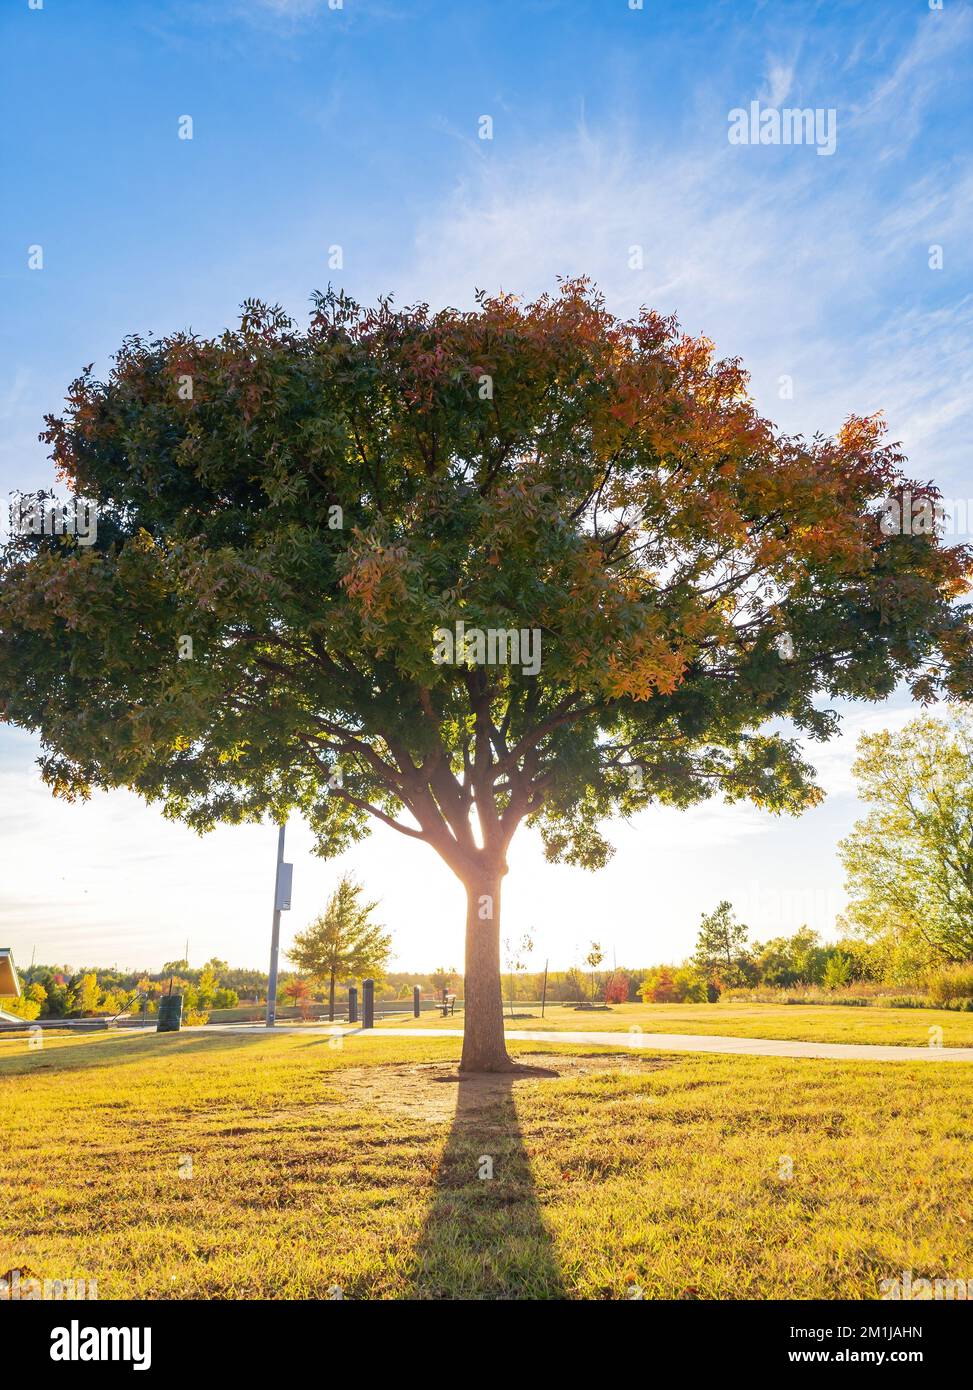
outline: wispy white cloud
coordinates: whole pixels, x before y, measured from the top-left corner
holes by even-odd
[[[929,108],[941,93],[949,78],[968,64],[968,47],[973,31],[973,11],[965,4],[946,5],[940,10],[927,8],[917,23],[913,38],[890,69],[882,74],[859,100],[852,103],[851,124],[860,127],[873,127],[879,132],[882,141],[880,154],[883,159],[902,155],[918,136]]]
[[[760,94],[760,99],[768,105],[776,108],[787,99],[792,87],[794,76],[794,67],[793,63],[773,59],[769,62],[764,89]]]

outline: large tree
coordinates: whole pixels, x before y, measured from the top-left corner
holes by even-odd
[[[603,820],[662,801],[685,807],[715,793],[795,813],[821,797],[797,738],[827,739],[838,722],[821,697],[881,698],[906,678],[919,699],[970,693],[969,615],[955,603],[970,567],[969,552],[888,524],[890,496],[938,494],[901,476],[902,459],[874,419],[849,419],[836,438],[784,438],[755,411],[740,362],[715,360],[711,346],[650,311],[622,323],[583,280],[532,303],[481,296],[474,312],[359,307],[337,292],[318,296],[304,333],[280,310],[248,302],[238,329],[209,340],[186,334],[125,341],[104,382],[84,371],[45,433],[63,478],[98,505],[98,539],[16,535],[5,553],[0,616],[0,700],[7,719],[42,732],[42,774],[59,796],[86,796],[92,787],[129,787],[195,827],[303,812],[324,855],[336,855],[375,820],[436,850],[467,890],[464,1069],[506,1069],[499,968],[500,895],[511,838],[522,821],[538,827],[549,858],[594,868],[609,858]],[[526,636],[514,662],[510,631]]]
[[[861,799],[870,809],[840,846],[850,898],[846,919],[866,936],[893,944],[910,940],[920,943],[931,960],[973,960],[973,722],[965,712],[947,721],[929,717],[918,718],[897,731],[886,730],[860,736],[854,768]]]

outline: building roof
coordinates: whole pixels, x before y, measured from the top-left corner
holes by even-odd
[[[19,997],[20,991],[19,979],[15,968],[11,949],[0,947],[0,998],[7,997]]]

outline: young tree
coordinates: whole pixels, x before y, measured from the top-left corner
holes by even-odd
[[[809,984],[818,983],[822,981],[828,958],[828,949],[821,945],[819,934],[803,923],[788,941],[789,952],[796,978],[799,982]]]
[[[391,937],[369,919],[378,903],[362,903],[363,887],[347,875],[343,875],[324,912],[305,931],[298,933],[288,956],[302,972],[329,983],[329,1020],[333,1022],[335,1006],[335,985],[337,977],[381,975],[386,965],[391,951]]]
[[[718,978],[723,984],[731,987],[742,979],[741,961],[748,936],[748,926],[736,921],[731,904],[724,899],[711,914],[702,914],[693,961],[698,969],[706,978]]]
[[[290,1004],[300,1010],[302,1017],[307,1018],[310,1008],[312,993],[308,981],[300,977],[295,977],[287,982],[283,988],[283,995]],[[331,1017],[333,1021],[333,1001]]]
[[[102,992],[98,984],[96,972],[91,971],[83,974],[78,988],[75,1007],[82,1017],[95,1014],[102,996]]]
[[[315,296],[310,329],[302,334],[281,310],[247,302],[239,329],[211,338],[126,339],[105,382],[84,371],[45,434],[62,478],[98,505],[95,543],[15,532],[4,552],[0,601],[0,706],[6,719],[42,733],[44,778],[59,796],[87,796],[93,787],[129,787],[197,828],[302,812],[327,857],[364,835],[370,818],[436,850],[467,891],[463,1069],[506,1070],[499,964],[501,890],[511,838],[524,820],[540,829],[548,858],[597,869],[611,854],[601,823],[660,801],[685,807],[713,794],[796,813],[821,797],[796,738],[829,738],[839,722],[822,697],[882,698],[905,678],[919,698],[970,694],[969,616],[954,603],[971,565],[967,549],[942,547],[933,529],[894,528],[888,503],[903,489],[927,504],[939,494],[906,478],[876,419],[849,419],[835,439],[784,438],[754,410],[743,369],[650,310],[620,322],[586,281],[528,304],[481,296],[474,312],[359,307],[339,292]]]
[[[651,991],[651,1001],[657,1003],[666,1003],[678,1001],[678,992],[673,972],[667,967],[661,967]]]
[[[300,977],[296,977],[286,982],[283,988],[283,994],[294,1006],[311,999],[311,988],[307,980]]]
[[[595,980],[595,971],[604,958],[604,953],[599,943],[591,941],[589,950],[584,960],[585,964],[591,973],[591,997],[593,1003],[596,989]]]
[[[861,735],[853,770],[858,782],[858,795],[871,809],[840,845],[850,899],[845,918],[869,938],[920,939],[933,959],[966,960],[973,958],[973,720],[968,713],[958,713],[946,721],[924,716],[907,724],[903,730]]]
[[[196,1007],[201,1010],[210,1010],[214,1005],[215,996],[219,987],[219,980],[215,966],[222,963],[215,961],[209,961],[202,968],[197,986]]]

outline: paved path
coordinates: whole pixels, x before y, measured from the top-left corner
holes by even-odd
[[[607,1032],[510,1030],[505,1035],[507,1040],[604,1046],[638,1050],[793,1058],[811,1058],[842,1061],[872,1061],[973,1062],[973,1047],[943,1047],[832,1043],[707,1035],[630,1032]],[[290,1033],[332,1035],[336,1033],[363,1037],[462,1038],[463,1030],[454,1028],[430,1029],[391,1027],[368,1030],[344,1025],[324,1026],[297,1026],[277,1025],[274,1031],[279,1034]],[[207,1025],[199,1028],[184,1028],[183,1031],[227,1032],[254,1035],[263,1025]]]

